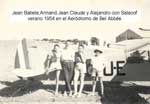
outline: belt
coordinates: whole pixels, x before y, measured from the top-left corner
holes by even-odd
[[[73,60],[63,60],[63,62],[73,62]]]
[[[76,62],[76,64],[80,63],[84,64],[86,63],[80,62]]]

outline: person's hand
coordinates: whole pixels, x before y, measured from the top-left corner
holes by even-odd
[[[46,75],[50,74],[49,73],[48,69],[46,69],[45,72]]]

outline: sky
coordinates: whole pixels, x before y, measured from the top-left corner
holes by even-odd
[[[148,31],[142,31],[138,29],[141,28],[150,28],[149,20],[150,16],[150,0],[0,0],[0,39],[4,40],[7,39],[20,39],[25,37],[26,38],[49,38],[70,39],[75,38],[84,39],[88,39],[93,36],[95,36],[103,40],[110,41],[108,42],[115,41],[115,37],[117,36],[129,28],[136,32],[140,35],[144,37],[149,37],[150,32]],[[72,10],[76,9],[85,10],[89,9],[106,10],[116,10],[114,9],[123,10],[131,10],[133,9],[138,10],[138,19],[136,20],[130,20],[130,18],[129,17],[129,21],[115,22],[108,21],[102,22],[101,21],[95,22],[46,22],[30,22],[26,21],[22,22],[13,22],[11,21],[12,15],[12,11],[17,10],[21,10],[19,9],[23,10],[28,9],[28,10],[39,9],[48,9],[46,10],[58,9],[65,10],[63,9]]]

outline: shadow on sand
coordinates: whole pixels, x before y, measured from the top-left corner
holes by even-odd
[[[11,82],[5,81],[1,81],[0,83],[5,85],[8,86],[0,90],[0,96],[5,97],[14,97],[21,96],[25,94],[33,92],[41,88],[44,88],[43,84],[39,81],[33,80],[35,81],[29,80],[16,80],[18,81]]]
[[[150,94],[150,87],[144,86],[139,86],[135,85],[129,86],[121,86],[122,82],[112,82],[110,83],[106,82],[105,85],[105,95],[104,99],[101,99],[101,102],[104,104],[148,104],[148,103],[145,99],[140,96],[139,97],[139,93],[146,94]]]
[[[105,90],[105,97],[100,101],[104,104],[138,104],[148,104],[148,103],[145,99],[140,96],[139,97],[139,93],[144,94],[150,94],[150,87],[144,86],[139,86],[135,85],[131,86],[121,86],[122,83],[120,82],[104,82]],[[38,89],[42,89],[52,91],[51,94],[55,89],[55,85],[45,85],[41,82],[37,80],[18,80],[14,82],[2,81],[0,81],[0,83],[5,85],[8,86],[0,90],[0,96],[3,97],[15,97],[24,95],[28,93],[32,93],[38,90]],[[85,85],[84,88],[85,91],[90,91],[92,90],[92,86],[90,85]],[[98,82],[96,91],[100,92],[100,86]],[[62,91],[64,90],[64,85],[60,85],[59,90]],[[100,93],[99,94],[100,96]]]

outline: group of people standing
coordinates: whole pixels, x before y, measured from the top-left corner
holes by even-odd
[[[46,74],[50,73],[50,72],[55,70],[56,72],[56,85],[55,94],[58,95],[59,81],[60,72],[63,71],[64,71],[65,85],[65,90],[63,95],[66,96],[68,95],[74,97],[79,97],[83,94],[82,93],[84,86],[84,80],[86,72],[86,58],[84,48],[85,48],[84,45],[80,45],[78,46],[78,50],[77,52],[73,52],[73,49],[70,47],[69,42],[66,42],[63,51],[61,51],[61,49],[59,45],[57,44],[55,44],[53,49],[52,50],[47,56],[47,64],[45,68],[46,70]],[[103,70],[105,67],[105,63],[104,59],[105,59],[102,54],[102,51],[97,49],[95,50],[94,51],[95,55],[92,57],[91,58],[92,72],[91,76],[93,77],[93,87],[92,94],[89,95],[93,95],[95,94],[96,84],[97,79],[99,79],[101,86],[101,93],[102,97],[104,94],[103,79],[102,81],[103,74]],[[80,87],[78,92],[78,81],[80,77]],[[73,80],[74,84],[74,90],[73,92],[71,85]]]

